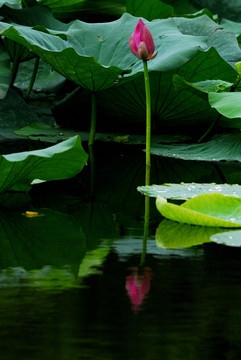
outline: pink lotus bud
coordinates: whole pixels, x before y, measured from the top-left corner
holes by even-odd
[[[127,276],[126,281],[126,285],[125,287],[129,296],[132,306],[132,310],[136,313],[142,310],[143,301],[147,296],[150,290],[152,274],[151,269],[148,267],[140,268],[136,267],[131,269],[132,271],[132,275]]]
[[[154,42],[151,33],[147,27],[141,19],[137,23],[136,27],[129,40],[129,46],[132,53],[140,59],[145,61],[150,60],[156,57],[157,53],[153,55],[155,48]]]

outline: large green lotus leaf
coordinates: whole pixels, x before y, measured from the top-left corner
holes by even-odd
[[[173,7],[161,1],[157,0],[149,0],[148,2],[144,0],[126,0],[126,11],[131,14],[137,17],[143,17],[148,20],[150,21],[154,19],[156,19],[167,18],[173,15],[173,11],[174,11]]]
[[[160,196],[156,197],[156,207],[161,214],[168,219],[187,224],[195,225],[230,228],[241,227],[241,197],[228,196],[217,193],[205,193],[197,196],[185,202],[179,206],[171,203],[168,203],[166,199]]]
[[[72,177],[81,171],[87,161],[87,156],[82,147],[80,138],[76,136],[53,146],[44,149],[26,152],[15,153],[7,155],[0,155],[0,170],[1,174],[0,183],[0,192],[10,190],[25,191],[29,189],[29,185],[35,180],[47,181],[64,179]]]
[[[133,55],[129,48],[129,38],[135,27],[138,19],[128,14],[124,14],[120,19],[107,23],[87,23],[79,21],[74,21],[67,31],[67,41],[48,33],[37,31],[29,27],[0,23],[0,33],[10,39],[20,43],[38,55],[64,76],[84,87],[92,91],[102,90],[111,86],[119,80],[123,80],[122,75],[132,70],[131,75],[123,77],[126,79],[143,74],[142,62]],[[194,19],[176,19],[157,20],[147,24],[153,35],[156,47],[159,52],[157,57],[149,62],[149,71],[168,71],[176,69],[192,58],[199,48],[206,50],[210,41],[209,37],[219,26],[206,16]],[[189,20],[190,34],[182,33],[184,25]],[[226,42],[226,35],[220,30],[222,40]],[[231,43],[229,47],[225,46],[225,51],[230,51]],[[234,51],[234,57],[238,55]],[[228,55],[224,52],[223,56]]]
[[[235,133],[218,136],[216,138],[205,143],[191,144],[185,144],[163,145],[151,146],[151,153],[155,155],[176,158],[187,160],[215,161],[220,161],[224,160],[231,161],[241,161],[241,132],[235,132]]]
[[[241,116],[241,108],[240,104],[241,100],[241,92],[233,92],[213,93],[212,92],[208,94],[208,99],[210,104],[212,108],[215,108],[218,112],[226,117],[231,119],[234,118],[240,118]]]
[[[167,220],[163,220],[159,225],[156,231],[155,240],[156,238],[156,243],[157,247],[173,249],[180,248],[188,248],[194,246],[201,245],[204,243],[212,242],[211,241],[210,237],[218,232],[218,231],[227,233],[227,230],[222,229],[218,230],[214,227],[192,226],[187,224],[183,224],[177,223],[173,221]]]
[[[5,50],[1,45],[0,47],[0,100],[5,98],[6,95],[9,87],[11,76],[10,61],[8,53]]]
[[[125,71],[125,69],[114,65],[110,63],[111,58],[113,54],[110,48],[105,56],[106,63],[102,64],[96,60],[97,54],[94,52],[89,55],[86,52],[78,53],[80,49],[76,49],[68,42],[58,37],[48,33],[44,33],[24,26],[12,26],[1,22],[0,27],[0,32],[10,39],[20,43],[40,56],[43,60],[51,65],[54,69],[67,78],[92,91],[96,91],[113,85],[113,84]],[[92,39],[89,39],[93,47],[96,51],[97,44],[100,44],[97,49],[100,51],[102,40],[95,34],[94,36],[92,31]],[[87,36],[91,37],[89,33],[83,33],[80,28],[77,35],[81,40]],[[113,46],[118,46],[119,38]],[[87,28],[89,26],[92,28],[90,24],[86,24]],[[122,59],[118,59],[120,64]],[[70,38],[73,35],[69,34]],[[125,43],[126,47],[129,45]]]
[[[241,186],[239,185],[220,184],[206,183],[185,183],[177,184],[167,183],[162,185],[140,186],[136,189],[143,194],[148,196],[153,197],[161,196],[169,199],[182,200],[186,200],[205,193],[219,193],[225,195],[237,196],[241,197]]]

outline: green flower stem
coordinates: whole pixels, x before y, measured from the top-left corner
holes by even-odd
[[[144,225],[144,230],[143,239],[142,252],[141,257],[140,266],[144,266],[145,262],[146,252],[147,244],[147,240],[149,232],[149,226],[150,208],[150,198],[147,196],[145,196],[145,208]]]
[[[29,99],[30,94],[32,90],[36,77],[39,65],[39,61],[40,59],[41,58],[37,57],[35,63],[33,71],[30,82],[28,88],[26,92],[25,98],[28,99]]]
[[[151,143],[151,100],[150,87],[148,70],[147,61],[143,60],[144,74],[145,87],[146,97],[146,169],[145,182],[145,186],[150,185],[150,177],[151,157],[150,151]]]
[[[89,146],[94,144],[95,135],[96,127],[96,98],[95,94],[92,93],[91,100],[92,105],[91,106],[91,125],[90,129],[89,140],[88,144]]]

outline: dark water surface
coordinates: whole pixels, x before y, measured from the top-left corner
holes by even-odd
[[[241,351],[241,248],[216,244],[211,242],[196,246],[174,248],[162,247],[156,241],[155,235],[159,224],[162,220],[151,201],[150,229],[144,263],[140,266],[141,255],[143,251],[144,199],[135,189],[144,182],[143,153],[127,147],[119,147],[114,151],[97,151],[96,157],[97,163],[95,177],[95,193],[90,202],[88,176],[84,174],[73,181],[55,184],[37,186],[30,192],[30,198],[18,200],[19,208],[11,209],[10,198],[5,201],[9,208],[2,210],[0,220],[0,359],[50,360],[89,359],[161,359],[165,360],[192,359],[240,359]],[[209,176],[213,179],[219,176],[215,167],[195,163],[193,169],[184,162],[166,162],[162,160],[153,164],[154,182],[159,183],[165,182],[196,181]],[[38,212],[42,216],[26,217],[25,210]]]

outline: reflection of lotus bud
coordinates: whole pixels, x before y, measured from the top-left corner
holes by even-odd
[[[129,45],[130,49],[135,56],[142,60],[148,60],[152,59],[156,57],[157,53],[153,55],[155,48],[153,38],[151,33],[147,27],[141,19],[140,19],[137,24],[135,29],[131,36],[129,41]]]
[[[132,306],[132,310],[135,312],[142,310],[142,305],[144,300],[147,296],[150,290],[151,284],[152,273],[150,268],[148,267],[141,268],[135,267],[136,268],[131,268],[132,272],[132,274],[126,277],[126,285],[125,287],[129,295]]]

